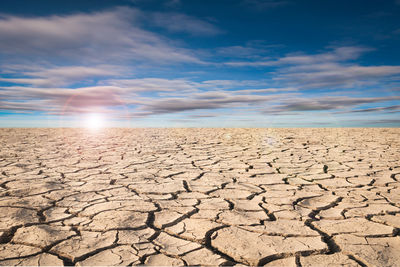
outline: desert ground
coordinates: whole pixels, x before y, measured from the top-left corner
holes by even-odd
[[[208,129],[104,129],[94,132],[84,129],[0,129],[0,265],[255,265],[278,266],[400,266],[400,129]]]

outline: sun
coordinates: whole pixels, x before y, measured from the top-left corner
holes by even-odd
[[[105,122],[104,117],[98,114],[89,114],[85,117],[84,122],[84,127],[93,131],[96,131],[104,127]]]

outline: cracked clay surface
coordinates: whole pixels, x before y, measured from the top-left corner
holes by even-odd
[[[360,129],[104,129],[96,133],[81,129],[0,129],[0,265],[250,265],[283,266],[400,266],[400,129]]]

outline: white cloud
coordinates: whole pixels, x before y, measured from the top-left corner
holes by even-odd
[[[293,54],[289,54],[275,60],[255,61],[229,62],[224,64],[235,67],[272,67],[277,68],[273,79],[284,83],[289,86],[304,88],[348,88],[368,84],[374,84],[379,82],[386,78],[400,75],[400,66],[389,66],[385,65],[377,66],[362,66],[353,62],[357,59],[364,53],[374,49],[363,47],[345,46],[347,47],[337,47],[328,52],[316,54],[307,54],[301,53]]]
[[[246,89],[231,91],[233,93],[271,93],[287,92],[291,92],[298,91],[298,88],[292,87],[285,87],[281,88],[270,88],[252,89]]]
[[[162,63],[181,62],[202,63],[191,50],[176,46],[171,40],[140,28],[138,20],[141,16],[140,10],[124,7],[111,10],[91,13],[82,13],[60,16],[34,17],[0,16],[0,50],[2,54],[31,56],[35,55],[44,58],[62,58],[70,60],[89,60],[93,62],[136,60],[149,60]]]
[[[395,75],[400,75],[400,66],[363,66],[355,65],[333,64],[311,64],[313,65],[296,66],[283,70],[278,78],[283,79],[293,85],[301,86],[305,88],[349,88],[369,84],[374,84],[383,79]]]
[[[96,77],[104,77],[117,76],[122,74],[124,70],[122,67],[106,65],[102,65],[90,67],[84,66],[72,66],[50,67],[44,67],[38,66],[34,68],[28,67],[28,69],[23,69],[26,67],[21,65],[16,70],[14,65],[12,69],[8,69],[5,73],[21,76],[25,78],[0,78],[0,81],[19,84],[25,84],[40,87],[54,87],[63,86],[76,83],[77,82],[81,83]]]
[[[134,103],[133,97],[135,93],[129,92],[119,87],[107,86],[103,86],[85,87],[73,89],[57,88],[38,88],[14,86],[12,87],[2,87],[0,91],[0,100],[2,100],[0,107],[1,110],[10,110],[19,109],[22,105],[26,110],[37,111],[60,112],[65,111],[78,113],[84,111],[93,111],[93,109],[106,109],[112,107],[122,106]]]
[[[288,96],[287,94],[271,95],[253,95],[246,91],[233,93],[225,90],[203,92],[196,88],[196,84],[201,86],[203,83],[193,83],[183,80],[143,79],[134,79],[130,80],[123,80],[112,85],[101,85],[89,87],[81,87],[73,89],[59,88],[40,88],[20,86],[5,86],[0,88],[0,110],[16,110],[45,111],[52,114],[71,113],[93,112],[93,110],[101,110],[101,112],[112,112],[117,108],[128,108],[136,116],[143,116],[199,110],[242,107],[259,104]],[[164,90],[181,91],[185,93],[180,97],[163,96],[165,97],[143,95],[140,93],[159,92]]]
[[[196,93],[190,96],[183,98],[167,98],[154,100],[154,99],[141,103],[144,105],[140,107],[141,115],[150,115],[172,113],[187,111],[202,110],[209,110],[229,108],[247,107],[245,106],[260,104],[282,98],[288,97],[288,94],[262,96],[264,95],[251,95],[247,94],[237,95],[232,95],[227,91],[221,92],[212,92]]]
[[[108,80],[104,82],[107,84],[128,88],[136,92],[190,92],[197,91],[198,83],[193,82],[183,79],[173,79],[151,78],[145,78],[141,79],[124,79]]]
[[[357,59],[364,53],[373,50],[372,48],[365,47],[346,46],[342,47],[337,47],[332,49],[332,51],[323,53],[315,54],[311,55],[302,53],[292,53],[282,57],[274,60],[269,58],[265,60],[249,61],[226,62],[223,64],[230,66],[251,66],[255,67],[260,66],[279,66],[292,65],[315,64],[319,63],[319,64],[331,62],[331,63],[340,62]]]
[[[351,97],[343,96],[339,97],[329,96],[324,97],[304,98],[299,97],[294,99],[284,100],[281,104],[277,104],[266,109],[264,109],[264,114],[277,114],[290,112],[297,111],[327,111],[343,109],[344,108],[355,107],[359,105],[375,103],[397,100],[400,100],[400,96],[371,97]]]

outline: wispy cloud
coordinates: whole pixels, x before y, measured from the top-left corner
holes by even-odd
[[[232,58],[243,58],[257,60],[261,60],[261,59],[265,60],[272,59],[266,56],[270,56],[271,51],[282,45],[274,45],[261,41],[249,41],[242,45],[236,45],[230,46],[220,47],[216,50],[217,54],[223,57]]]
[[[382,119],[380,120],[372,120],[366,121],[367,126],[369,124],[391,124],[400,125],[400,119]]]
[[[100,85],[70,89],[64,88],[46,88],[23,86],[3,86],[0,90],[0,109],[5,110],[43,111],[54,114],[59,113],[76,113],[97,111],[118,113],[115,108],[128,108],[131,115],[137,117],[142,117],[160,114],[167,114],[201,110],[214,110],[242,108],[260,110],[265,114],[282,115],[308,111],[334,111],[339,112],[343,109],[356,107],[360,105],[400,100],[400,96],[370,97],[349,97],[345,96],[337,97],[329,96],[309,98],[300,93],[296,87],[268,88],[253,88],[264,82],[248,80],[241,81],[233,80],[208,80],[200,82],[195,82],[185,79],[142,78],[143,79],[116,79],[102,80]],[[365,109],[364,113],[375,110],[395,110],[398,106]],[[44,74],[53,73],[53,70],[44,70]],[[251,89],[231,89],[239,87]]]
[[[373,50],[372,48],[365,47],[345,46],[343,47],[337,47],[328,52],[316,54],[311,55],[302,53],[291,53],[279,58],[275,59],[262,60],[252,61],[230,62],[226,62],[225,64],[231,66],[274,66],[297,65],[320,64],[329,62],[331,63],[340,62],[357,59],[359,57],[364,53]]]
[[[111,80],[104,82],[108,84],[87,87],[67,88],[44,88],[24,86],[4,86],[0,88],[0,109],[11,111],[16,110],[45,111],[51,113],[75,113],[99,111],[104,112],[114,112],[116,108],[128,108],[132,111],[132,115],[141,117],[150,115],[176,113],[187,111],[245,107],[249,105],[255,105],[289,96],[289,94],[252,94],[254,90],[233,92],[228,90],[204,90],[216,81],[193,82],[181,79],[144,78],[139,79]],[[157,92],[171,92],[179,92],[180,96],[159,96]],[[275,92],[276,88],[265,89],[265,93]],[[235,80],[230,83],[224,80],[224,85],[235,84]],[[151,95],[148,93],[157,93]]]
[[[372,50],[372,48],[347,46],[348,47],[336,47],[331,51],[312,55],[308,54],[289,54],[275,60],[255,61],[229,62],[224,64],[237,67],[274,67],[278,69],[273,79],[277,81],[283,82],[290,86],[302,88],[348,88],[368,84],[373,84],[382,80],[382,79],[400,75],[400,66],[381,65],[379,66],[362,66],[353,62],[357,59],[364,53]]]
[[[115,86],[123,87],[136,92],[181,92],[179,93],[186,92],[192,92],[198,90],[199,83],[192,82],[184,79],[173,79],[151,78],[145,78],[141,79],[122,79],[108,80],[104,81],[104,83]]]
[[[274,93],[291,92],[298,91],[298,88],[292,87],[286,87],[281,88],[271,88],[253,89],[246,89],[231,91],[233,93],[253,93],[257,94],[264,93]]]
[[[287,95],[270,95],[266,96],[258,95],[231,95],[227,92],[205,92],[207,93],[195,94],[190,97],[180,98],[171,98],[149,101],[140,108],[143,111],[148,115],[163,114],[197,110],[210,110],[226,108],[242,107],[248,105],[258,104],[274,100],[283,97],[287,97]]]
[[[290,68],[283,72],[278,78],[287,80],[291,84],[300,86],[306,88],[345,88],[356,87],[362,85],[375,84],[383,79],[396,75],[400,75],[400,66],[366,66],[350,65],[350,66],[338,64],[315,64],[313,65],[306,65]]]
[[[219,116],[215,114],[194,114],[192,115],[187,116],[190,118],[196,118],[194,119],[201,118],[211,118]]]
[[[5,110],[12,111],[24,107],[24,110],[37,111],[45,111],[54,113],[73,112],[92,112],[95,110],[104,110],[110,107],[122,106],[134,102],[131,100],[134,93],[128,93],[121,88],[109,86],[104,86],[86,87],[74,89],[56,88],[45,88],[15,87],[2,87],[0,93],[0,99],[2,102],[0,105],[0,110]]]
[[[381,111],[392,113],[396,112],[400,112],[400,105],[391,105],[393,106],[379,107],[370,108],[358,109],[349,111],[339,112],[337,113],[362,113],[379,112],[383,112]]]
[[[7,70],[7,66],[5,66],[6,70],[5,73],[15,75],[22,76],[25,78],[0,78],[0,81],[5,82],[30,85],[41,87],[53,87],[64,86],[78,82],[83,83],[86,79],[90,80],[97,77],[103,77],[117,76],[122,74],[123,68],[118,66],[102,65],[90,67],[86,66],[63,66],[47,67],[38,66],[33,69],[32,68],[24,69],[26,67],[20,64],[17,69],[13,65],[13,68]]]
[[[213,89],[226,89],[236,87],[247,87],[262,86],[266,86],[267,84],[265,80],[206,80],[208,81],[203,81],[201,86],[204,88]]]
[[[155,33],[142,29],[138,20],[141,16],[141,12],[133,8],[119,7],[111,10],[89,13],[82,13],[60,16],[30,17],[21,17],[6,15],[0,16],[0,50],[2,54],[31,56],[36,55],[46,59],[63,58],[79,60],[89,60],[93,62],[112,60],[112,61],[133,60],[149,60],[161,63],[166,62],[180,62],[203,63],[190,49],[179,47],[166,38]]]
[[[329,96],[327,97],[305,98],[298,98],[287,100],[282,103],[268,108],[264,110],[264,113],[269,114],[275,114],[291,112],[296,111],[328,111],[337,110],[350,107],[354,107],[359,105],[382,102],[397,100],[400,100],[400,96],[380,97],[335,97]]]
[[[184,14],[178,13],[166,13],[156,12],[151,14],[150,13],[151,23],[152,23],[159,27],[164,28],[169,31],[175,33],[186,33],[191,35],[206,36],[213,36],[222,33],[222,31],[210,22],[193,17]]]

